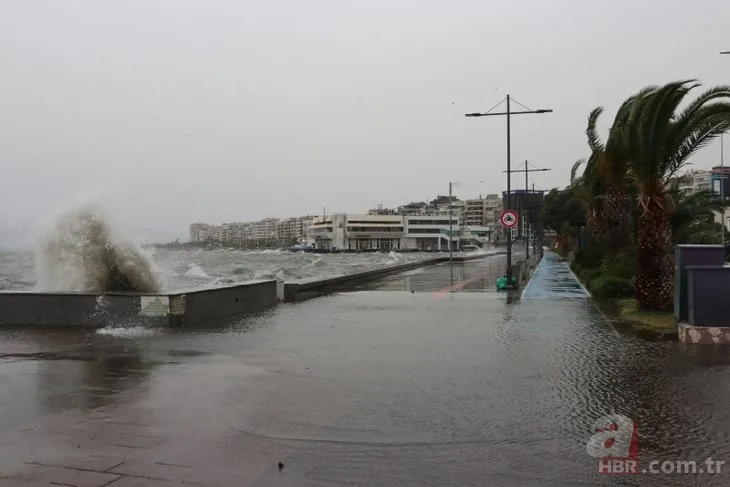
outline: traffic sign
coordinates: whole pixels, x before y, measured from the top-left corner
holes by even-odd
[[[518,218],[517,213],[513,210],[503,210],[500,215],[500,221],[503,227],[507,228],[511,228],[515,226],[518,222]]]

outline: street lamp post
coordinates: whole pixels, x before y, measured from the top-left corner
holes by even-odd
[[[721,206],[721,213],[720,244],[723,245],[725,244],[725,199],[724,188],[725,182],[724,159],[724,134],[725,133],[721,134],[720,143],[721,150],[720,159],[720,189],[719,187]]]
[[[449,246],[449,260],[451,279],[453,285],[453,241],[452,243],[453,235],[453,222],[452,187],[459,187],[460,183],[453,182],[449,182],[449,240],[448,238]]]
[[[725,183],[724,158],[724,132],[720,139],[721,152],[720,163],[721,170],[720,181],[720,188],[721,210],[721,236],[720,241],[721,245],[725,246],[725,200],[724,187]],[[730,51],[724,51],[719,53],[722,55],[730,55]]]
[[[511,115],[552,113],[553,109],[545,109],[531,110],[515,100],[508,95],[501,101],[491,109],[484,113],[473,113],[465,114],[466,117],[501,116],[506,116],[507,124],[507,201],[507,209],[511,209],[511,174],[513,171],[511,169]],[[511,229],[507,230],[507,285],[512,286],[513,279],[512,272],[512,246]],[[514,101],[524,109],[524,111],[511,111],[511,101]],[[506,111],[494,113],[491,111],[501,105],[506,100]]]

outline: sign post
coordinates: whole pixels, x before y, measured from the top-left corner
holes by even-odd
[[[501,212],[499,219],[502,226],[508,230],[508,236],[511,235],[511,229],[517,225],[518,221],[518,215],[514,210],[506,209]],[[512,276],[511,267],[508,267],[506,275],[498,278],[496,283],[498,290],[502,290],[514,286],[516,278]],[[507,264],[511,266],[511,262]]]

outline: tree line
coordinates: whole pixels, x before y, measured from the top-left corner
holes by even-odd
[[[621,104],[605,139],[598,132],[596,126],[604,107],[597,107],[589,114],[586,131],[589,156],[573,164],[568,187],[550,190],[544,201],[543,222],[559,234],[559,246],[564,255],[572,255],[572,267],[593,292],[606,297],[635,297],[641,310],[669,310],[673,308],[674,260],[674,245],[684,243],[727,243],[726,231],[715,220],[715,213],[723,211],[723,202],[709,190],[688,194],[679,191],[680,173],[687,165],[691,157],[730,129],[730,86],[718,86],[705,90],[685,104],[691,93],[701,86],[696,80],[682,80],[659,86],[649,86],[629,97]]]

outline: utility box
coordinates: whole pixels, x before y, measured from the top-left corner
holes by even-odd
[[[675,246],[674,307],[674,316],[675,322],[688,322],[689,317],[688,302],[688,295],[687,266],[715,266],[720,267],[724,266],[725,260],[725,247],[721,245],[712,245],[684,244]]]
[[[687,279],[688,324],[695,327],[730,328],[730,301],[727,297],[727,291],[730,287],[730,267],[714,266],[689,266],[685,268]]]

